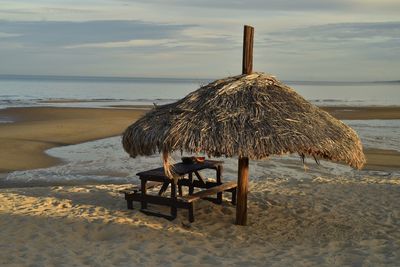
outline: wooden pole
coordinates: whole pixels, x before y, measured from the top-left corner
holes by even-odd
[[[236,224],[239,225],[243,225],[243,226],[247,224],[247,205],[248,183],[248,167],[249,161],[248,157],[239,157],[238,164],[238,180],[237,195],[236,218]]]
[[[244,27],[243,44],[243,48],[242,69],[242,74],[250,74],[252,73],[253,65],[253,52],[254,28],[250,26],[246,25]]]
[[[236,218],[236,224],[239,225],[243,225],[243,226],[247,224],[247,205],[248,183],[248,169],[249,161],[248,157],[239,157],[238,162],[238,182],[237,195]],[[254,32],[254,28],[250,26],[246,25],[244,26],[243,47],[242,73],[243,74],[251,74],[253,66],[253,48]]]

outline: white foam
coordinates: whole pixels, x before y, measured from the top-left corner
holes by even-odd
[[[24,184],[36,184],[40,183],[51,184],[102,183],[138,183],[135,173],[162,166],[161,155],[145,157],[130,158],[122,148],[121,137],[113,137],[76,145],[53,148],[47,151],[49,155],[63,160],[65,164],[48,168],[14,172],[9,174],[3,183]],[[252,180],[262,180],[268,177],[272,178],[287,177],[302,179],[321,177],[337,177],[341,176],[352,177],[359,177],[372,176],[387,177],[400,176],[400,171],[385,172],[369,171],[356,171],[349,167],[321,160],[321,165],[315,164],[313,160],[306,159],[307,172],[303,167],[302,163],[297,155],[290,156],[274,157],[268,160],[258,161],[250,160],[250,175]],[[370,120],[366,121],[345,121],[358,132],[363,142],[364,146],[378,148],[399,150],[400,136],[400,120]],[[221,158],[224,162],[224,178],[232,180],[237,178],[237,159],[227,158]],[[177,153],[173,155],[176,162],[180,161],[181,155]],[[204,175],[213,176],[214,172],[206,171]]]

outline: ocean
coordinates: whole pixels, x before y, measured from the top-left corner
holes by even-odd
[[[154,103],[161,104],[171,102],[183,97],[212,80],[187,79],[74,77],[22,76],[4,76],[0,77],[0,108],[37,106],[100,107],[120,105],[145,105]],[[90,183],[137,183],[136,173],[142,170],[157,167],[161,164],[160,155],[131,159],[122,149],[120,137],[113,137],[76,145],[53,148],[45,153],[61,159],[64,164],[48,168],[13,172],[0,179],[3,185],[69,184]],[[308,100],[320,106],[375,106],[400,105],[400,83],[392,82],[357,83],[335,82],[285,82]],[[308,160],[311,167],[306,173],[303,169],[301,161],[295,156],[274,158],[267,161],[251,161],[252,180],[274,177],[296,177],[300,179],[308,177],[341,176],[349,177],[378,176],[383,178],[399,176],[400,171],[389,172],[355,171],[348,167],[324,161],[319,167]],[[400,120],[350,120],[344,122],[356,130],[366,148],[376,148],[400,151]],[[222,159],[226,162],[224,170],[228,177],[236,177],[236,161],[232,159]],[[0,122],[12,123],[5,118],[0,118]],[[179,161],[180,155],[174,155]]]
[[[117,105],[132,105],[163,104],[177,100],[211,81],[206,79],[143,78],[103,77],[76,77],[54,76],[0,75],[0,108],[15,107],[38,106],[102,107]],[[333,106],[363,106],[376,105],[380,106],[400,104],[400,82],[310,82],[283,81],[308,100],[318,105]]]

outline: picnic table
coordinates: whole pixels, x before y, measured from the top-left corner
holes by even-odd
[[[205,199],[218,204],[222,203],[223,192],[229,192],[232,194],[231,203],[236,205],[236,192],[237,184],[234,182],[222,182],[223,161],[207,160],[201,163],[197,162],[188,164],[186,163],[178,163],[173,165],[173,172],[180,177],[177,181],[166,176],[163,167],[137,173],[140,180],[140,188],[136,187],[132,189],[123,190],[127,204],[128,209],[133,209],[133,201],[141,202],[141,211],[146,214],[165,218],[172,220],[177,218],[177,208],[187,209],[190,223],[194,221],[194,203],[200,199]],[[154,204],[168,206],[170,207],[170,214],[165,214],[148,209],[148,204]],[[216,180],[208,180],[199,172],[206,169],[211,169],[216,171]],[[160,186],[160,188],[157,195],[147,193],[149,189]],[[182,186],[188,187],[188,195],[183,195]],[[168,188],[170,188],[170,192],[169,196],[165,196]],[[195,189],[202,189],[196,192]],[[215,195],[217,197],[209,197]]]

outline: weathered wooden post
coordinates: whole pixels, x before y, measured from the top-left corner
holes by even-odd
[[[246,25],[244,26],[243,47],[242,70],[242,74],[250,74],[252,73],[253,65],[253,52],[254,28],[250,26]]]
[[[247,221],[247,205],[248,183],[248,169],[249,161],[248,157],[239,156],[238,163],[238,185],[237,196],[236,219],[236,225],[246,225]],[[254,28],[245,24],[244,28],[243,45],[242,73],[243,74],[251,74],[253,66],[253,48],[254,32]]]

